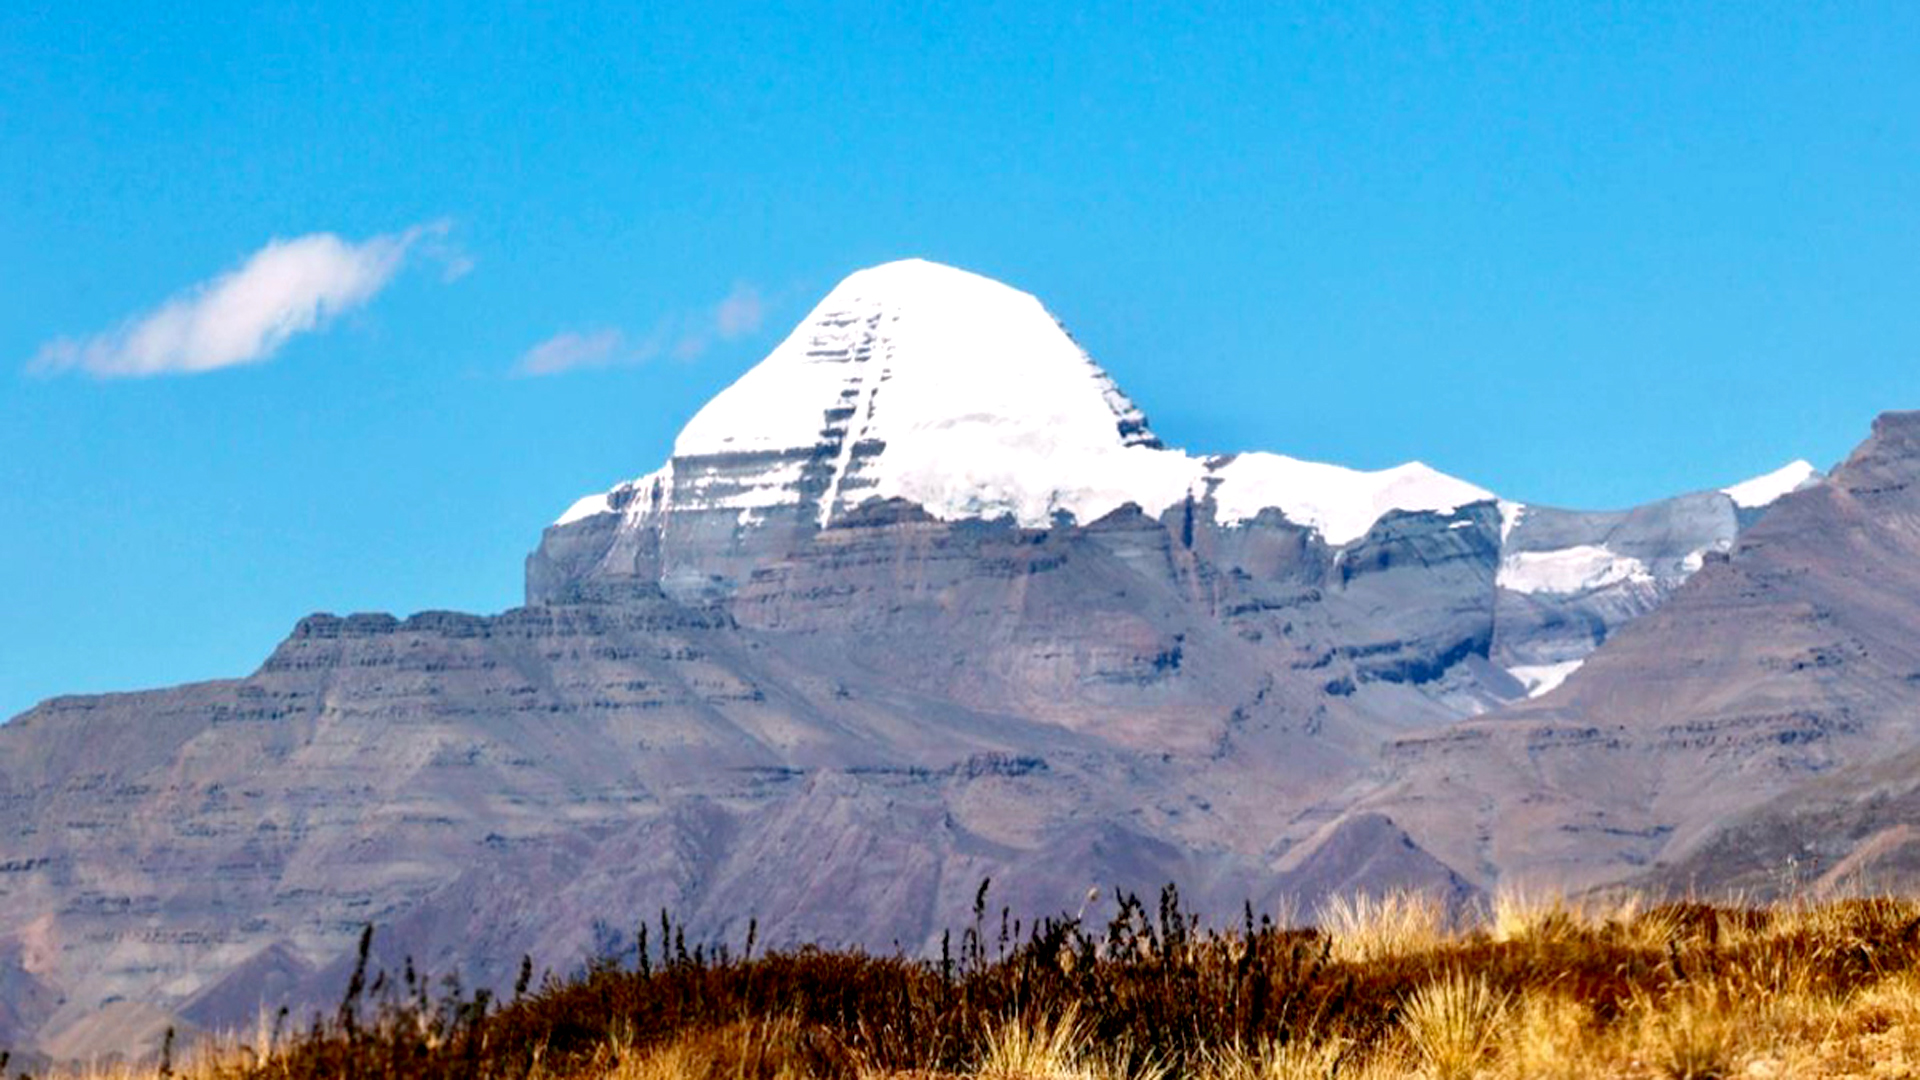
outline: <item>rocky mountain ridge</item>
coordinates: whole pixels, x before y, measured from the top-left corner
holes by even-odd
[[[769,356],[700,411],[680,434],[669,461],[653,473],[574,503],[549,531],[527,567],[527,603],[564,602],[636,586],[703,601],[759,594],[754,578],[866,506],[898,503],[937,522],[1009,520],[1026,529],[1090,525],[1128,508],[1179,530],[1188,547],[1197,524],[1228,533],[1279,521],[1297,527],[1325,564],[1383,557],[1370,532],[1391,515],[1437,514],[1498,554],[1495,580],[1509,615],[1498,649],[1468,648],[1501,669],[1456,671],[1446,710],[1468,712],[1556,685],[1615,626],[1652,608],[1780,495],[1818,480],[1805,461],[1736,485],[1617,513],[1580,513],[1513,503],[1416,461],[1371,473],[1264,452],[1198,457],[1165,447],[1141,412],[1032,296],[969,273],[915,259],[857,272],[832,291]],[[1464,515],[1473,504],[1490,504],[1493,514]]]

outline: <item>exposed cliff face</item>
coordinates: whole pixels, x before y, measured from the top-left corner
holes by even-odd
[[[361,923],[380,924],[387,954],[489,980],[508,979],[521,953],[567,968],[664,906],[705,935],[737,934],[755,916],[768,942],[818,938],[921,949],[963,918],[980,879],[996,878],[1001,900],[1029,913],[1074,905],[1090,883],[1149,889],[1176,878],[1222,908],[1258,891],[1270,857],[1302,833],[1290,819],[1354,779],[1369,744],[1342,701],[1319,701],[1316,673],[1268,672],[1260,647],[1182,600],[1187,574],[1165,528],[1135,515],[1085,530],[1041,534],[1006,525],[871,519],[839,526],[725,607],[684,605],[663,596],[527,608],[488,618],[444,614],[308,618],[251,678],[146,694],[52,701],[0,730],[0,828],[9,838],[0,923],[15,943],[42,919],[47,953],[8,1039],[52,1040],[117,997],[153,1003],[197,1023],[244,1021],[260,999],[322,1000]],[[883,554],[891,572],[866,576]]]
[[[1552,710],[1584,693],[1599,710],[1617,695],[1584,688],[1587,670],[1501,727],[1458,722],[1545,691],[1585,660],[1597,672],[1671,591],[1705,592],[1767,491],[1692,495],[1621,513],[1590,514],[1517,506],[1418,464],[1367,473],[1261,453],[1202,459],[1162,447],[1142,415],[1030,296],[947,268],[905,263],[850,277],[771,356],[695,418],[658,471],[575,505],[527,560],[527,606],[497,615],[312,616],[251,677],[148,693],[54,700],[0,728],[0,1043],[105,1050],[101,1009],[142,1002],[121,1031],[251,1021],[260,1003],[323,1001],[338,990],[358,928],[375,922],[383,956],[498,983],[527,955],[558,969],[627,945],[633,922],[666,906],[698,934],[727,936],[757,917],[765,941],[823,940],[919,950],[965,919],[981,878],[993,877],[997,901],[1029,915],[1077,907],[1089,884],[1149,890],[1174,879],[1205,909],[1415,883],[1461,899],[1534,853],[1481,843],[1514,830],[1515,781],[1483,770],[1511,762],[1598,832],[1599,860],[1650,855],[1693,805],[1676,802],[1642,839],[1620,840],[1621,810],[1654,780],[1593,771],[1620,736]],[[1895,469],[1861,464],[1842,497],[1882,515]],[[1719,769],[1768,768],[1779,725],[1733,725],[1752,734]],[[1733,565],[1783,531],[1766,517]],[[1564,861],[1584,873],[1588,848],[1570,844]],[[1451,786],[1422,787],[1435,760]]]

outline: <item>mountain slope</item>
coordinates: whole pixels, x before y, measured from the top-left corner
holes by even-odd
[[[1872,436],[1824,482],[1788,495],[1746,532],[1728,557],[1714,557],[1658,610],[1622,629],[1554,694],[1430,736],[1405,740],[1395,748],[1396,783],[1368,804],[1396,815],[1422,843],[1483,882],[1497,871],[1576,883],[1620,880],[1670,860],[1689,867],[1728,817],[1766,804],[1833,771],[1883,760],[1920,741],[1920,476],[1920,413],[1890,413],[1876,421]]]
[[[0,1044],[109,1050],[102,1010],[140,1002],[140,1030],[250,1022],[261,1004],[326,1002],[344,982],[360,926],[377,923],[381,956],[489,983],[509,981],[523,953],[560,970],[629,944],[634,923],[668,907],[698,935],[737,935],[756,917],[768,942],[816,939],[923,950],[965,919],[981,879],[994,878],[996,901],[1025,916],[1074,907],[1090,884],[1150,890],[1171,879],[1204,908],[1418,882],[1464,900],[1502,868],[1429,824],[1419,803],[1364,812],[1399,784],[1409,745],[1443,744],[1466,718],[1544,693],[1542,706],[1568,698],[1672,591],[1732,546],[1765,497],[1704,492],[1610,514],[1520,506],[1416,463],[1370,473],[1261,453],[1201,459],[1162,446],[1141,414],[1031,296],[957,270],[912,261],[853,274],[767,359],[693,418],[662,469],[569,509],[527,560],[527,606],[496,615],[311,616],[249,677],[144,693],[55,699],[0,728]]]

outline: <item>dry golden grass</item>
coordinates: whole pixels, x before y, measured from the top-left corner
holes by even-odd
[[[601,1062],[590,1064],[585,1074],[612,1080],[805,1080],[810,1074],[802,1047],[803,1027],[790,1016],[738,1022],[714,1029],[683,1033],[654,1047],[638,1048],[630,1034],[622,1032],[609,1040]],[[535,1076],[543,1071],[536,1066]]]
[[[1496,942],[1554,939],[1563,937],[1594,921],[1593,913],[1573,903],[1563,893],[1530,891],[1522,887],[1508,886],[1497,891],[1492,900],[1487,930]]]
[[[1497,1050],[1509,1075],[1537,1080],[1555,1080],[1583,1075],[1596,1026],[1590,1005],[1547,989],[1526,994],[1505,1014]]]
[[[1499,896],[1481,921],[1449,927],[1441,905],[1419,895],[1347,900],[1327,906],[1317,931],[1254,926],[1215,933],[1164,903],[1158,923],[1138,908],[1100,936],[1054,927],[1002,957],[974,956],[959,968],[806,950],[745,961],[678,957],[637,973],[603,969],[499,1009],[391,1007],[363,1023],[272,1043],[270,1030],[184,1049],[170,1072],[183,1080],[306,1080],[350,1073],[390,1079],[452,1075],[554,1080],[1176,1080],[1305,1080],[1309,1078],[1489,1080],[1920,1077],[1920,903],[1894,899],[1793,904],[1770,908],[1584,900],[1512,893]],[[157,1069],[71,1070],[87,1080],[149,1080]]]
[[[1418,990],[1408,1002],[1401,1016],[1404,1032],[1424,1073],[1438,1080],[1465,1080],[1482,1072],[1502,1034],[1506,1000],[1489,987],[1484,977],[1451,970]]]
[[[1096,1080],[1094,1070],[1088,1067],[1092,1056],[1089,1036],[1079,1023],[1077,1007],[1069,1007],[1064,1015],[1048,1020],[1029,1021],[1011,1017],[994,1026],[986,1035],[985,1053],[975,1075],[992,1080],[1019,1080],[1023,1078],[1049,1078],[1053,1080]]]
[[[1319,913],[1318,926],[1331,939],[1333,956],[1342,961],[1360,964],[1429,950],[1445,938],[1446,912],[1438,899],[1423,893],[1404,892],[1375,896],[1365,894],[1337,897],[1326,904]]]

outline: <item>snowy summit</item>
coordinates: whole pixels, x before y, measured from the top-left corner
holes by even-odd
[[[1222,522],[1246,521],[1268,507],[1340,544],[1360,538],[1383,514],[1395,510],[1445,510],[1494,497],[1485,490],[1417,463],[1367,472],[1261,452],[1205,459],[1163,447],[1142,414],[1034,296],[979,275],[914,258],[855,272],[834,288],[771,354],[701,409],[677,437],[672,458],[661,470],[607,493],[581,499],[556,524],[616,511],[634,515],[727,509],[749,528],[780,510],[805,504],[822,527],[869,498],[902,498],[943,519],[1011,517],[1025,526],[1047,526],[1062,512],[1085,524],[1131,502],[1153,516],[1190,496],[1213,495]]]
[[[1025,525],[1046,525],[1059,510],[1090,521],[1131,500],[1153,514],[1184,497],[1192,474],[1182,457],[1161,452],[1142,415],[1034,297],[978,275],[917,259],[856,272],[836,287],[774,352],[700,411],[675,440],[674,459],[693,460],[741,453],[777,455],[784,464],[765,478],[785,492],[822,456],[830,462],[817,512],[820,525],[870,497],[904,497],[942,518],[1013,516]]]
[[[1361,538],[1391,511],[1446,511],[1495,498],[1494,493],[1416,462],[1371,472],[1262,452],[1202,458],[1162,446],[1143,414],[1034,296],[985,277],[926,260],[908,259],[855,272],[835,287],[769,355],[701,409],[679,433],[671,459],[658,471],[574,504],[557,526],[615,512],[640,520],[684,513],[728,513],[741,529],[801,519],[823,528],[870,499],[903,499],[944,520],[1010,518],[1027,527],[1046,527],[1062,513],[1085,525],[1130,503],[1154,517],[1185,499],[1211,500],[1218,522],[1235,526],[1272,509],[1338,547]],[[1818,474],[1803,462],[1725,490],[1740,506],[1761,506]]]

